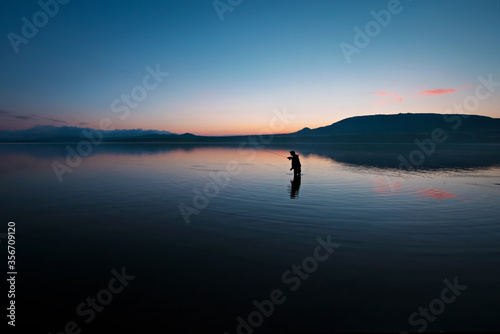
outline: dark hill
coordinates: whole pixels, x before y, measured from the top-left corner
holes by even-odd
[[[358,116],[344,119],[330,125],[313,129],[305,128],[293,134],[296,135],[358,135],[381,134],[400,134],[429,133],[436,128],[441,128],[444,130],[452,130],[458,132],[475,132],[496,131],[500,131],[500,119],[483,116],[473,115],[441,114],[409,114]]]
[[[289,134],[289,136],[300,137],[304,140],[312,140],[305,137],[321,137],[333,141],[350,141],[359,142],[364,141],[387,142],[407,142],[423,135],[430,135],[434,129],[439,128],[446,132],[449,137],[449,141],[458,142],[500,142],[500,119],[483,116],[473,115],[443,114],[409,114],[383,115],[358,116],[345,119],[330,125],[313,129],[305,128],[297,132]]]

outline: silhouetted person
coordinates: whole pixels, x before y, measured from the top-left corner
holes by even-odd
[[[301,176],[299,175],[294,175],[294,179],[290,181],[291,185],[290,194],[290,198],[293,198],[291,199],[298,197],[298,194],[301,183]]]
[[[294,176],[300,176],[301,172],[301,166],[299,158],[299,156],[294,153],[296,152],[292,150],[291,152],[290,150],[291,157],[288,157],[288,159],[292,161],[291,162],[292,167],[289,169],[292,170],[293,168],[294,172]]]

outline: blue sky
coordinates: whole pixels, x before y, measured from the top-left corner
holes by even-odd
[[[257,133],[268,125],[275,108],[296,115],[283,132],[326,125],[350,116],[402,112],[450,112],[449,108],[473,94],[479,84],[478,77],[492,75],[493,81],[500,81],[500,6],[498,0],[410,0],[402,0],[386,26],[370,38],[370,43],[347,61],[340,47],[342,42],[355,46],[355,26],[364,31],[367,23],[374,20],[371,11],[387,10],[390,1],[357,1],[353,0],[297,1],[245,0],[224,13],[222,22],[211,0],[151,1],[72,1],[59,5],[58,13],[49,19],[27,43],[13,47],[9,32],[22,37],[23,16],[31,22],[41,8],[36,0],[11,2],[0,14],[0,30],[2,34],[0,73],[0,129],[21,129],[41,124],[99,127],[100,119],[110,118],[116,127],[124,129],[140,128],[213,135]],[[142,84],[150,66],[169,74],[123,118],[111,108],[112,103]],[[500,118],[500,87],[472,113]]]

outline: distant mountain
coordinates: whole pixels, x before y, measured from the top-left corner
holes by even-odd
[[[190,142],[198,138],[201,142],[205,137],[201,136],[197,136],[193,134],[189,133],[185,133],[183,134],[150,134],[133,137],[125,137],[107,140],[107,141],[120,142],[166,142],[164,141],[173,142]]]
[[[307,136],[330,135],[361,135],[384,134],[399,134],[428,133],[437,127],[444,129],[451,129],[456,126],[456,131],[463,132],[473,132],[496,131],[500,130],[500,119],[483,116],[473,115],[443,114],[416,114],[408,113],[406,114],[358,116],[344,119],[340,121],[327,126],[321,127],[315,129],[305,128],[292,134]]]
[[[281,143],[297,143],[320,142],[345,143],[413,143],[416,139],[429,138],[434,130],[439,128],[446,132],[446,143],[500,143],[500,119],[475,115],[443,114],[408,114],[358,116],[345,119],[327,126],[311,129],[306,127],[299,131],[292,133],[267,136],[266,142]],[[180,134],[175,134],[168,131],[134,129],[130,130],[120,130],[102,131],[105,142],[180,142],[203,143],[240,143],[249,136],[198,136],[190,133]],[[13,131],[0,131],[0,142],[53,142],[78,141],[86,138],[85,133],[94,129],[74,127],[37,126],[30,129]]]
[[[45,126],[36,126],[32,128],[24,130],[17,130],[13,131],[3,130],[0,131],[0,141],[7,142],[32,142],[47,141],[51,142],[72,141],[78,141],[85,138],[85,132],[90,132],[94,130],[90,128],[86,128],[66,126],[58,127],[50,125]],[[101,130],[105,141],[126,138],[133,138],[151,135],[177,135],[168,131],[131,129],[129,130]]]
[[[349,141],[358,142],[368,141],[373,142],[404,142],[413,141],[416,136],[430,135],[434,129],[439,128],[446,132],[450,141],[457,142],[500,142],[500,119],[483,116],[473,115],[447,114],[408,114],[358,116],[347,118],[327,126],[311,129],[306,127],[299,131],[286,135],[290,137],[299,137],[303,140],[311,140],[314,136],[316,140],[324,140],[345,142]]]

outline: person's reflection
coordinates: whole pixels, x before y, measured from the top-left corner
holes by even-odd
[[[293,180],[290,181],[291,185],[290,192],[290,198],[292,199],[297,198],[299,194],[299,190],[301,183],[301,178],[300,174],[298,175],[294,175],[294,176]]]

